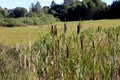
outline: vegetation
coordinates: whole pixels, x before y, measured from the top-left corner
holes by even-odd
[[[71,30],[68,25],[73,24],[73,22],[68,24],[64,23],[64,26],[61,26],[63,29],[56,25],[52,25],[48,28],[47,26],[47,28],[44,35],[37,41],[32,44],[28,40],[28,43],[22,45],[21,43],[17,43],[16,46],[8,46],[1,43],[0,46],[0,80],[5,80],[9,79],[14,80],[42,80],[40,79],[47,80],[54,80],[58,79],[62,80],[66,79],[71,80],[80,80],[84,79],[89,80],[93,79],[100,80],[107,80],[114,79],[119,80],[120,78],[120,35],[120,27],[112,27],[106,28],[99,26],[95,28],[90,27],[86,29],[83,26],[84,23],[80,22],[79,24],[77,21],[77,26],[74,24],[76,27],[71,26]],[[39,28],[42,30],[44,27]],[[90,24],[92,23],[90,20]]]
[[[60,5],[55,3],[54,1],[51,2],[51,6],[50,7],[48,6],[41,7],[43,6],[41,6],[39,1],[38,1],[34,4],[35,3],[31,3],[31,5],[28,12],[27,9],[22,7],[17,7],[14,9],[10,9],[4,8],[4,9],[0,7],[0,17],[3,18],[18,18],[25,17],[29,18],[34,17],[41,17],[49,14],[62,21],[77,21],[82,20],[99,19],[109,19],[120,18],[119,13],[120,5],[120,1],[118,0],[114,1],[112,4],[107,6],[107,4],[103,2],[101,1],[103,0],[84,0],[80,1],[76,0],[64,0],[64,3]],[[40,23],[41,23],[41,21],[37,21]]]
[[[18,43],[21,43],[19,44],[25,43],[26,45],[29,41],[33,44],[37,39],[41,39],[46,33],[49,33],[50,28],[51,24],[47,25],[38,25],[40,26],[35,25],[35,26],[33,25],[29,25],[25,27],[14,27],[12,28],[0,27],[0,42],[7,44],[5,45],[10,45],[15,46],[17,42]],[[94,28],[95,30],[98,26],[102,26],[103,28],[116,27],[120,25],[120,21],[119,19],[115,19],[113,20],[97,20],[93,21],[95,20],[82,21],[82,30],[85,30],[89,28]],[[67,32],[74,32],[76,31],[76,27],[78,23],[79,22],[66,22],[67,24]],[[56,24],[58,29],[60,30],[58,31],[62,31],[64,28],[63,29],[64,23],[65,22],[56,22],[58,23],[54,23]]]
[[[120,4],[120,0],[116,0],[113,4],[108,6],[100,0],[85,0],[81,1],[75,0],[64,0],[63,4],[59,5],[52,1],[51,7],[46,6],[42,7],[41,6],[39,1],[36,2],[36,4],[32,3],[29,11],[25,8],[21,7],[17,7],[14,9],[0,8],[0,65],[0,80],[120,80],[120,19],[110,20],[99,20],[95,21],[91,19],[109,19],[120,18],[119,12]],[[68,21],[75,21],[77,20],[82,20],[79,22],[66,22]],[[58,20],[65,21],[65,22],[60,22],[54,23]],[[5,28],[7,27],[15,27],[13,28]],[[81,21],[83,20],[90,20],[88,21]]]
[[[51,15],[45,15],[41,17],[34,17],[30,18],[26,17],[22,18],[16,18],[18,19],[14,18],[1,18],[0,20],[0,24],[1,26],[10,27],[18,27],[32,25],[42,25],[47,24],[54,23],[58,20]]]

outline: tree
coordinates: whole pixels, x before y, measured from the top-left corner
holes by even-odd
[[[49,14],[49,6],[44,6],[43,9],[44,14]]]
[[[16,8],[12,10],[14,11],[10,13],[14,15],[12,16],[15,18],[23,17],[26,17],[27,13],[28,13],[26,8],[20,7],[16,7]]]
[[[0,18],[4,17],[3,12],[3,10],[0,6]]]
[[[35,5],[35,11],[40,11],[41,10],[41,6],[39,1],[37,1]]]
[[[37,1],[36,4],[32,3],[31,4],[30,11],[33,12],[41,11],[41,6],[39,1]]]
[[[110,5],[109,13],[109,17],[112,18],[120,18],[120,10],[119,12],[120,8],[120,0],[118,1],[113,2],[111,6]]]
[[[69,5],[73,3],[74,2],[79,1],[77,0],[64,0],[64,4],[68,4]]]

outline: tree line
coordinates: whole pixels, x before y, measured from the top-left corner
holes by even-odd
[[[68,1],[70,2],[65,2],[62,4],[61,5],[57,4],[53,1],[52,0],[50,8],[49,6],[47,6],[41,7],[41,5],[39,1],[38,1],[34,4],[35,3],[31,3],[31,5],[29,9],[29,12],[26,8],[22,7],[17,7],[13,9],[9,9],[0,7],[0,18],[12,18],[29,17],[40,17],[47,14],[53,15],[55,17],[61,20],[62,21],[73,21],[83,19],[81,20],[97,19],[107,19],[120,18],[120,11],[119,13],[120,7],[120,0],[118,0],[114,1],[111,5],[108,5],[100,0],[84,0],[80,1],[76,0],[75,1],[71,0]]]

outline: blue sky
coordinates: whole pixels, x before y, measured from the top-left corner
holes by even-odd
[[[24,7],[28,9],[29,9],[30,6],[32,2],[35,3],[37,2],[35,1],[40,1],[40,4],[43,6],[47,6],[45,5],[49,6],[50,5],[52,0],[0,0],[0,5],[2,8],[6,8],[5,7],[9,9],[11,9],[17,7]],[[103,1],[107,3],[108,4],[110,4],[114,1],[112,0],[101,0]],[[63,3],[63,0],[54,0],[55,2],[59,4]]]

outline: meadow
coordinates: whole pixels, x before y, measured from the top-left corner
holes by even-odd
[[[8,28],[4,27],[0,27],[0,76],[0,80],[119,80],[120,78],[120,22],[119,18],[114,20],[94,20],[75,22],[58,22],[53,24],[47,25],[36,26],[18,27]]]
[[[51,26],[51,24],[47,25],[41,25],[39,26],[31,25],[24,27],[11,27],[13,28],[9,27],[11,28],[5,27],[0,27],[0,42],[10,45],[15,45],[17,43],[22,43],[20,44],[30,42],[33,44],[36,41],[42,37],[47,33],[49,33]],[[99,26],[105,28],[116,27],[120,26],[120,20],[118,19],[114,19],[116,20],[98,20],[94,21],[92,20],[80,22],[83,24],[81,24],[82,28],[81,30],[83,30],[91,28],[95,29]],[[67,33],[76,31],[77,26],[76,28],[76,26],[80,23],[78,22],[67,22],[67,26],[68,28]],[[63,25],[64,27],[64,22],[56,22],[58,23],[54,23],[54,25],[57,25],[58,31],[58,32],[62,32],[64,28]]]

